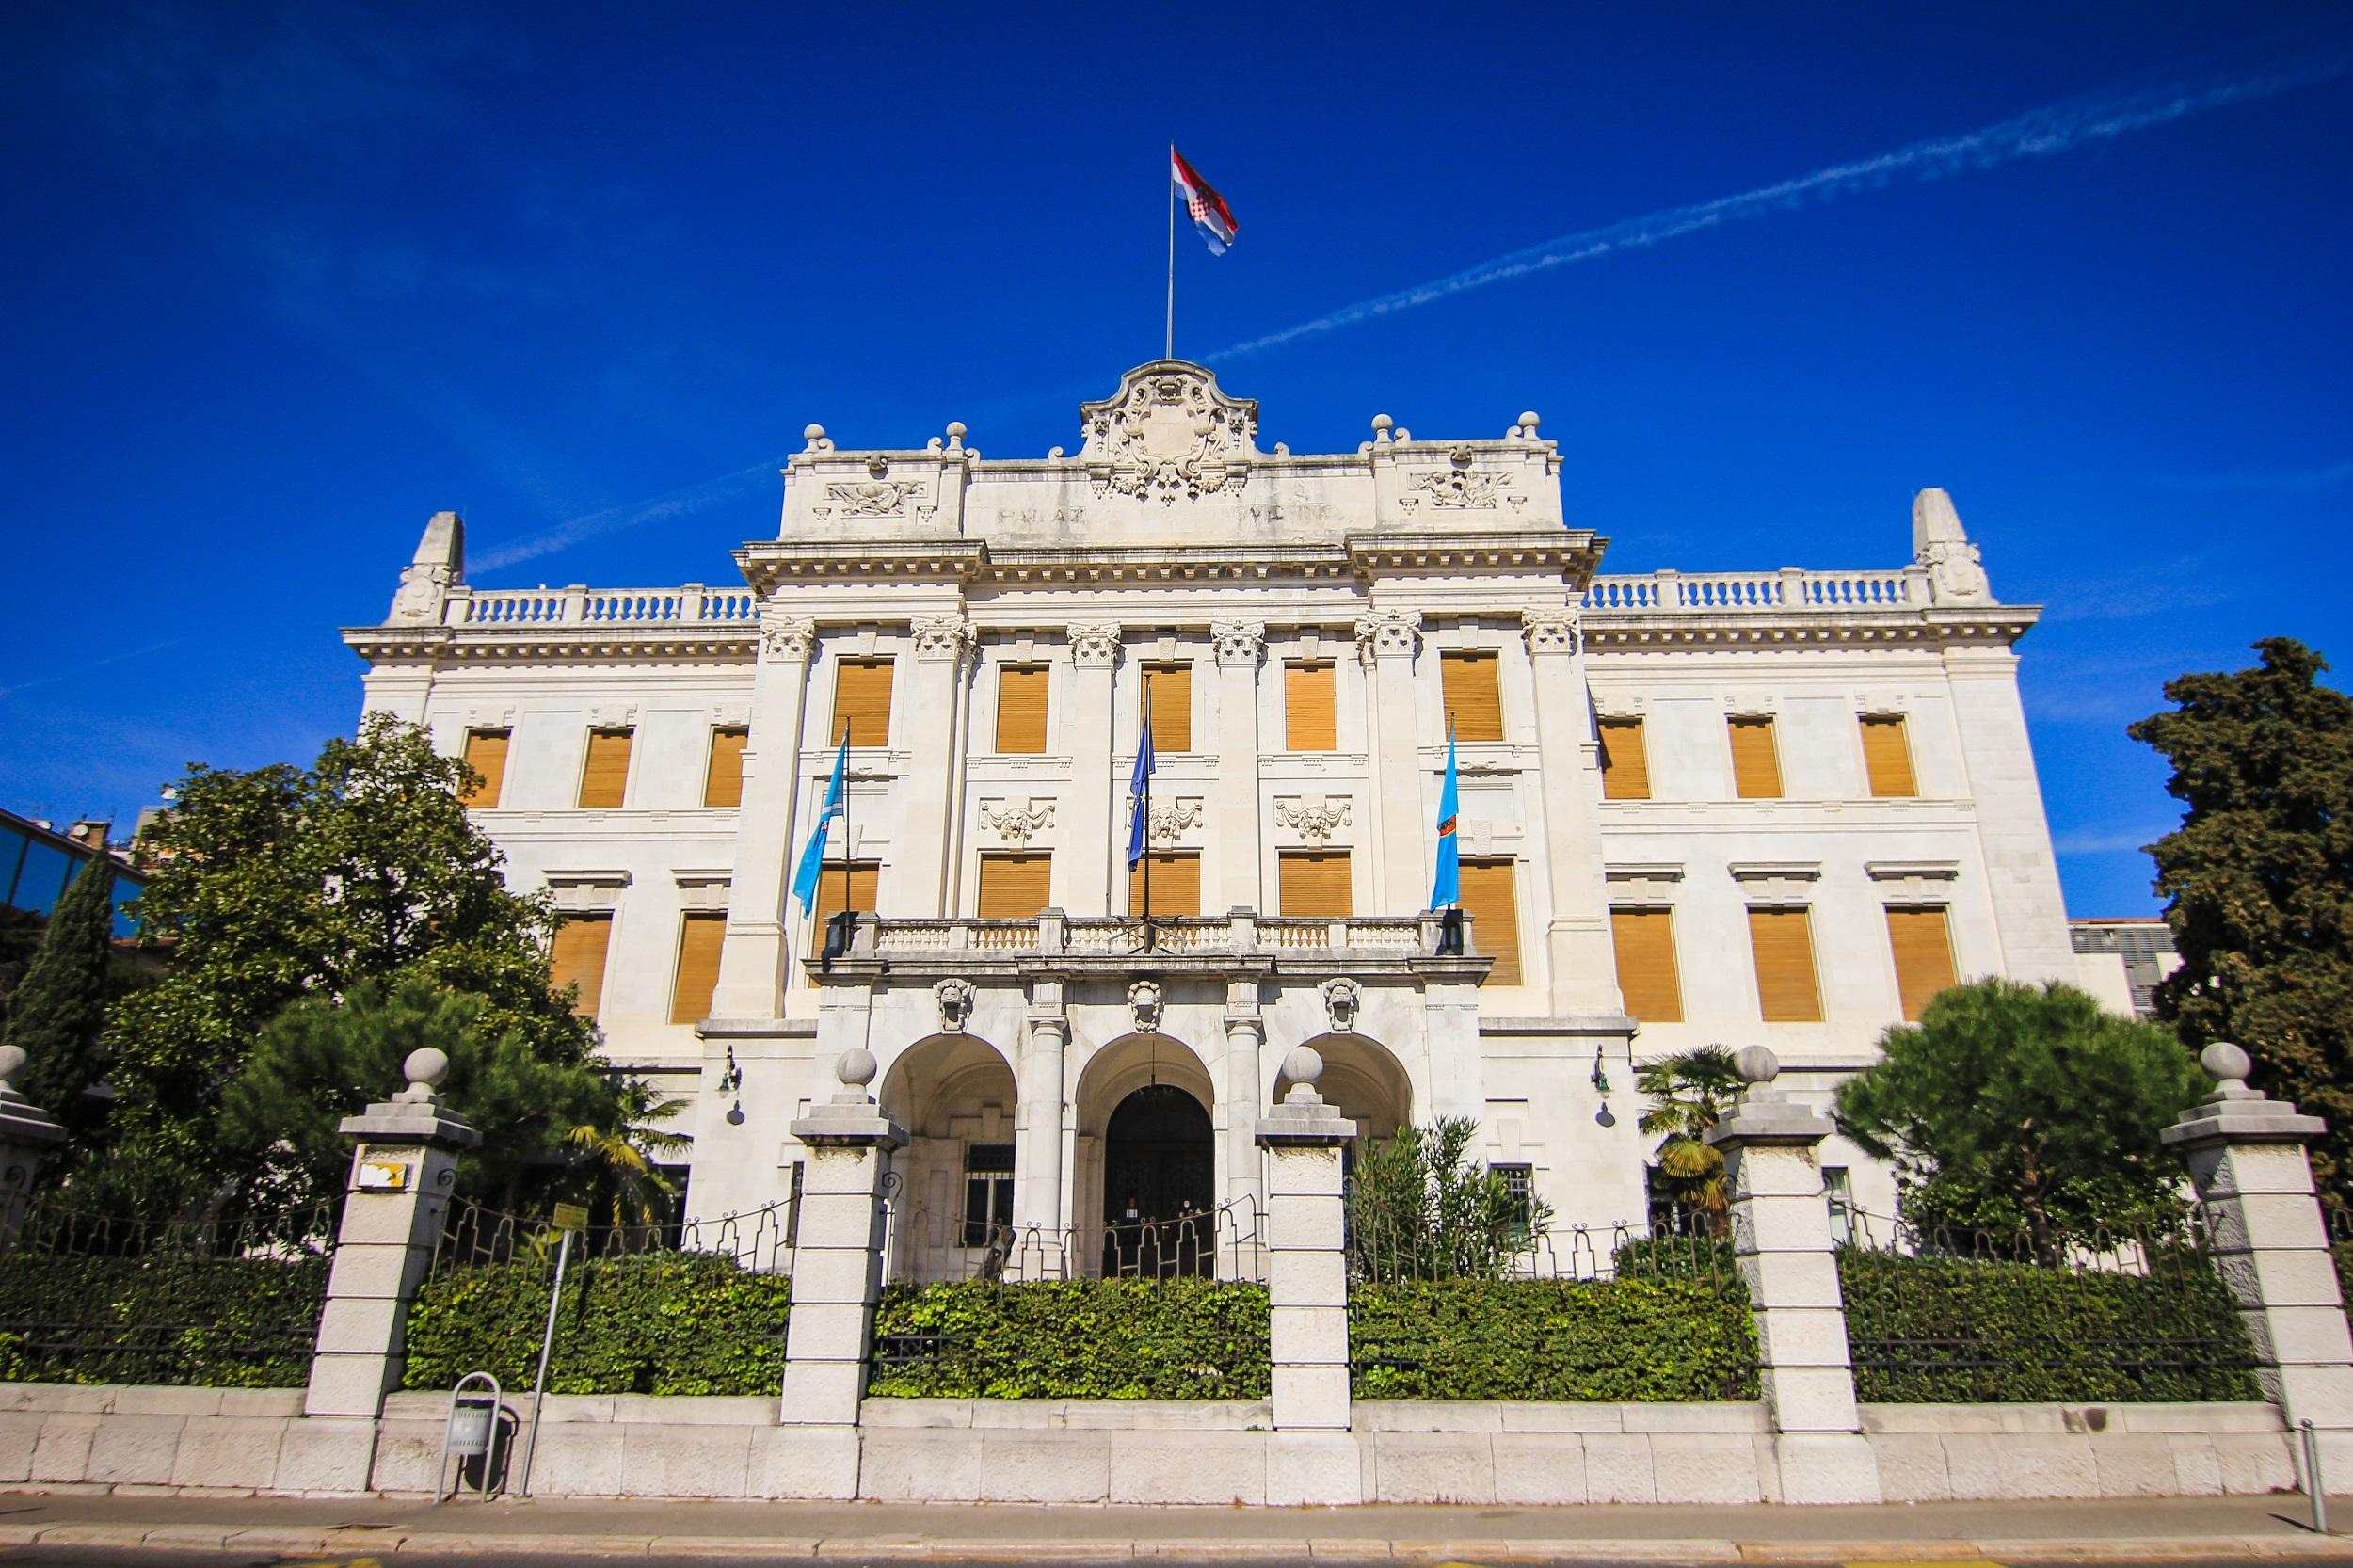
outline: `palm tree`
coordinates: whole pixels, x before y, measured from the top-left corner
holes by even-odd
[[[616,1230],[648,1231],[664,1221],[677,1188],[658,1166],[662,1157],[682,1154],[692,1144],[691,1136],[658,1127],[680,1113],[690,1102],[682,1098],[664,1097],[646,1080],[632,1077],[620,1081],[610,1123],[581,1123],[567,1131],[564,1142],[574,1151],[573,1164],[588,1176],[596,1207],[603,1208]]]
[[[1636,1085],[1650,1100],[1638,1124],[1642,1134],[1664,1134],[1655,1153],[1660,1182],[1681,1213],[1703,1222],[1710,1234],[1721,1238],[1729,1232],[1729,1196],[1721,1154],[1703,1141],[1743,1086],[1730,1050],[1712,1044],[1672,1054],[1640,1068]]]

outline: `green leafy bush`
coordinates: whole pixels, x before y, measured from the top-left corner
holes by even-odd
[[[1268,1294],[1264,1287],[1205,1280],[966,1283],[888,1288],[876,1320],[877,1365],[870,1393],[882,1397],[1255,1400],[1270,1394]]]
[[[726,1256],[654,1254],[582,1263],[567,1272],[548,1387],[560,1394],[750,1395],[776,1393],[782,1377],[790,1296],[788,1277],[746,1272]],[[408,1316],[406,1387],[446,1390],[468,1371],[488,1370],[506,1388],[528,1388],[535,1377],[552,1277],[549,1266],[534,1261],[457,1270],[423,1286]]]
[[[1756,1345],[1746,1292],[1730,1281],[1696,1277],[1635,1279],[1585,1283],[1519,1280],[1358,1285],[1350,1294],[1349,1311],[1353,1393],[1362,1399],[1654,1401],[1756,1399],[1759,1393]]]
[[[1837,1256],[1859,1399],[1885,1402],[2049,1402],[2220,1400],[2258,1399],[2253,1353],[2233,1301],[2202,1256],[2160,1252],[2145,1275],[1848,1248]]]
[[[118,1383],[220,1387],[296,1387],[306,1384],[329,1266],[324,1257],[210,1259],[166,1255],[120,1257],[21,1252],[0,1257],[0,1373],[14,1381],[94,1384]]]

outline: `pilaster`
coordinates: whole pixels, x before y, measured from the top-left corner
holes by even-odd
[[[1068,830],[1062,840],[1069,870],[1057,875],[1056,902],[1080,917],[1112,913],[1113,762],[1113,677],[1119,654],[1120,630],[1115,624],[1072,624],[1067,630],[1073,658],[1072,712],[1064,732],[1072,737],[1072,779],[1065,808]]]
[[[917,919],[936,918],[949,912],[945,906],[952,826],[953,768],[947,760],[963,757],[967,658],[974,644],[970,625],[960,613],[914,618],[912,622],[913,670],[906,696],[907,712],[916,716],[924,736],[913,750],[920,760],[904,780],[904,853],[893,853],[893,876],[881,879],[891,890],[889,914]]]
[[[1428,904],[1430,862],[1425,854],[1419,742],[1413,685],[1415,654],[1420,643],[1418,612],[1386,612],[1358,618],[1355,626],[1360,659],[1369,672],[1377,862],[1381,902],[1377,913],[1401,914],[1421,910]]]
[[[1224,1202],[1235,1206],[1238,1216],[1255,1212],[1261,1207],[1263,1183],[1257,1138],[1264,1092],[1261,1061],[1266,1032],[1258,981],[1252,976],[1228,979],[1224,1020],[1225,1040],[1224,1097],[1218,1117],[1225,1142],[1222,1160]]]
[[[790,922],[784,907],[786,865],[792,847],[797,799],[801,735],[816,627],[811,619],[772,616],[763,621],[746,746],[722,962],[712,1003],[712,1016],[730,1018],[770,1018],[779,1016],[790,952]]]
[[[1203,888],[1203,912],[1223,907],[1263,907],[1257,673],[1264,654],[1265,628],[1261,622],[1224,621],[1212,625],[1219,685],[1219,754],[1216,795],[1210,809],[1211,840],[1218,874],[1216,891]]]
[[[1623,1013],[1609,933],[1604,859],[1598,829],[1599,771],[1591,699],[1585,683],[1577,613],[1562,606],[1524,612],[1524,634],[1532,670],[1550,911],[1545,951],[1551,1005],[1555,1015],[1607,1015]]]
[[[1059,1256],[1063,1253],[1056,1241],[1063,1230],[1063,1162],[1066,1089],[1065,1067],[1070,1023],[1064,1005],[1063,980],[1043,976],[1032,981],[1016,1112],[1016,1226],[1025,1236],[1034,1229],[1041,1236],[1038,1246],[1018,1248],[1018,1256]]]

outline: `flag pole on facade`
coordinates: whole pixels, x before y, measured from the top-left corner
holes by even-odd
[[[1132,874],[1141,862],[1144,872],[1143,946],[1147,952],[1155,946],[1150,906],[1151,862],[1147,853],[1150,779],[1157,766],[1152,727],[1150,680],[1145,675],[1139,745],[1130,789],[1132,815],[1128,850],[1128,867]]]
[[[1460,867],[1457,831],[1459,808],[1454,728],[1449,714],[1448,754],[1437,817],[1438,846],[1431,904],[1433,911],[1460,906]]]
[[[1213,254],[1223,255],[1238,232],[1238,224],[1225,200],[1188,164],[1171,141],[1169,148],[1171,183],[1169,210],[1167,327],[1164,342],[1164,357],[1174,359],[1173,337],[1176,201],[1180,187],[1196,231]]]
[[[846,757],[848,731],[846,721],[823,807],[800,858],[792,884],[792,893],[806,914],[811,911],[818,893],[830,825],[838,816],[844,822],[846,853],[847,823]],[[846,858],[845,859],[844,908],[849,904]]]
[[[1173,344],[1175,259],[1175,227],[1177,186],[1179,183],[1176,174],[1177,155],[1173,139],[1169,146],[1171,164],[1168,196],[1167,275],[1167,305],[1164,359],[1174,359]]]

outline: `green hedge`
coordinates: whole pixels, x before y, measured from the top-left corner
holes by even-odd
[[[775,1395],[781,1383],[790,1297],[788,1277],[746,1272],[727,1256],[661,1253],[579,1264],[567,1272],[549,1378],[550,1391],[563,1394]],[[424,1285],[408,1317],[406,1387],[446,1390],[466,1371],[489,1370],[508,1390],[532,1386],[545,1322],[552,1272],[535,1261],[456,1270]]]
[[[1350,1292],[1349,1314],[1353,1393],[1362,1399],[1654,1401],[1756,1399],[1759,1393],[1756,1343],[1746,1293],[1735,1283],[1665,1278],[1593,1283],[1518,1280],[1360,1285]]]
[[[0,1380],[58,1383],[122,1383],[223,1387],[296,1387],[306,1384],[329,1267],[323,1257],[201,1259],[161,1255],[143,1258],[17,1253],[0,1256]]]
[[[2152,1272],[2141,1275],[1897,1254],[1849,1247],[1837,1256],[1860,1400],[1887,1402],[2097,1402],[2254,1400],[2253,1352],[2232,1297],[2210,1265],[2199,1256],[2159,1256]]]
[[[875,1396],[1031,1399],[1256,1400],[1269,1396],[1269,1304],[1264,1287],[1203,1280],[953,1283],[886,1288],[876,1320]]]

